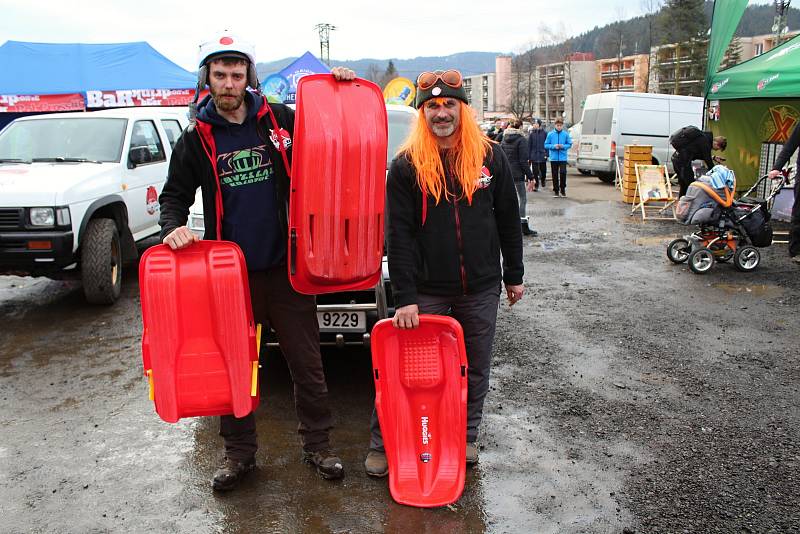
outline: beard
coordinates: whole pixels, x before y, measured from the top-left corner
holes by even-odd
[[[218,111],[227,112],[231,112],[237,110],[242,105],[244,98],[244,90],[239,94],[229,93],[225,92],[217,93],[212,93],[212,98]]]
[[[456,130],[458,123],[455,119],[446,120],[438,121],[434,120],[431,124],[431,130],[435,136],[440,137],[448,137],[453,134]]]

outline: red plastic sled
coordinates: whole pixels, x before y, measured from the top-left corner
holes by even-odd
[[[300,293],[315,294],[372,288],[380,281],[383,248],[384,207],[387,147],[387,123],[385,103],[379,86],[359,78],[351,82],[338,82],[329,74],[304,76],[298,83],[289,214],[289,269],[292,286]]]
[[[166,245],[158,245],[147,250],[141,258],[139,271],[143,326],[142,349],[145,374],[150,380],[150,399],[154,400],[157,413],[164,421],[173,423],[184,417],[231,414],[241,418],[255,409],[259,402],[258,379],[258,337],[252,314],[246,267],[242,252],[234,243],[222,241],[201,241],[174,252]]]
[[[399,503],[419,507],[439,507],[458,501],[463,490],[465,479],[467,376],[467,362],[462,329],[457,321],[449,317],[420,314],[420,327],[408,330],[393,328],[390,318],[378,322],[372,332],[372,354],[376,395],[375,403],[381,427],[389,468],[389,487],[393,499]]]

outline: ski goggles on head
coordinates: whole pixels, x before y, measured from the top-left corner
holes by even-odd
[[[420,90],[426,90],[432,87],[440,80],[449,87],[456,89],[460,88],[462,86],[463,80],[461,73],[453,69],[443,71],[427,72],[422,72],[417,79],[417,85]]]

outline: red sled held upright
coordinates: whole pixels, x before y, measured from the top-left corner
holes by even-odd
[[[289,267],[291,284],[299,293],[318,294],[371,288],[380,281],[383,249],[385,190],[387,147],[387,121],[385,104],[380,89],[371,82],[360,79],[344,82],[336,81],[329,73],[304,76],[299,82],[297,92],[289,216]]]
[[[144,370],[150,381],[150,394],[158,414],[165,422],[175,422],[184,417],[232,414],[241,418],[258,407],[258,348],[256,327],[253,320],[245,261],[241,251],[235,243],[220,241],[201,241],[174,252],[166,245],[157,245],[147,250],[141,258],[139,271],[143,326],[142,346]]]
[[[463,490],[465,479],[467,379],[467,362],[462,328],[457,321],[449,317],[429,315],[419,315],[420,325],[415,329],[396,329],[388,318],[376,324],[372,332],[372,353],[376,394],[375,404],[381,428],[389,469],[389,487],[393,499],[399,503],[419,507],[445,506],[458,500]]]

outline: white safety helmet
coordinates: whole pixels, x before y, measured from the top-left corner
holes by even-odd
[[[253,44],[227,32],[224,32],[218,36],[199,45],[199,57],[198,85],[200,89],[208,84],[208,65],[211,60],[226,57],[245,59],[248,63],[247,69],[248,75],[247,83],[252,89],[259,90],[259,83],[256,71],[255,50]]]

